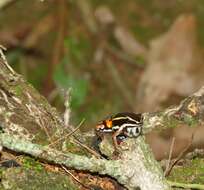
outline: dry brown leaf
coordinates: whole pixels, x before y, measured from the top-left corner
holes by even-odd
[[[159,109],[164,104],[169,101],[173,97],[178,97],[177,102],[172,102],[176,104],[182,96],[186,96],[197,90],[201,86],[204,81],[203,76],[204,71],[201,66],[202,62],[201,63],[202,58],[201,53],[198,46],[196,36],[196,23],[195,19],[193,15],[181,15],[175,22],[171,27],[168,32],[157,38],[152,41],[150,45],[150,50],[148,54],[148,65],[143,75],[138,88],[137,89],[137,99],[136,103],[137,107],[137,111],[154,111]]]

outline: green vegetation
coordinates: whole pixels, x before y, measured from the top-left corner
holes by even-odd
[[[186,160],[182,166],[176,166],[171,173],[170,177],[169,175],[169,180],[174,181],[186,183],[190,183],[203,184],[204,178],[204,160],[200,158],[196,158],[191,161],[190,160]]]
[[[67,189],[72,190],[76,190],[78,189],[68,177],[68,176],[43,170],[40,172],[31,169],[19,168],[12,168],[3,171],[2,176],[1,184],[3,188],[4,189],[15,190],[19,189],[24,190],[37,190],[35,189],[42,190],[63,190]]]
[[[27,169],[31,169],[35,171],[42,171],[43,169],[43,167],[41,163],[37,160],[33,158],[29,157],[23,157],[22,164],[23,167]]]

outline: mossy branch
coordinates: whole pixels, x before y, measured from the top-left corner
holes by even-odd
[[[141,190],[169,190],[170,188],[168,185],[166,180],[163,175],[160,167],[151,154],[148,147],[145,143],[143,137],[139,138],[135,141],[130,140],[130,145],[129,150],[124,151],[122,155],[123,159],[113,160],[97,159],[93,157],[91,158],[70,153],[64,153],[55,149],[51,149],[47,146],[43,146],[36,144],[30,142],[24,139],[20,139],[14,136],[9,135],[5,133],[0,133],[0,139],[2,146],[13,151],[28,154],[36,158],[57,164],[63,165],[67,167],[72,168],[79,170],[84,170],[92,172],[96,172],[100,174],[105,174],[117,179],[118,182],[122,184],[130,190],[134,190],[136,187],[140,187]]]
[[[190,96],[184,99],[179,105],[168,108],[159,112],[151,113],[144,113],[144,123],[143,132],[144,134],[149,133],[152,129],[157,128],[161,129],[168,128],[176,127],[180,124],[185,124],[186,126],[193,127],[199,125],[203,125],[204,121],[204,86],[203,86],[196,92]]]
[[[174,182],[168,181],[169,185],[171,185],[173,187],[182,188],[189,189],[193,189],[204,190],[204,185],[200,184],[188,184],[184,183]]]

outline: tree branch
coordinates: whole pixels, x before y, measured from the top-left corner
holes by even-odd
[[[148,133],[155,128],[164,128],[175,127],[182,123],[188,125],[186,126],[193,127],[199,125],[197,124],[203,125],[204,121],[204,86],[203,86],[196,92],[182,101],[181,102],[178,106],[171,107],[159,112],[151,113],[144,113],[144,123],[143,132],[144,134]]]
[[[81,156],[70,153],[64,153],[48,147],[32,143],[24,139],[20,139],[14,136],[9,135],[5,133],[0,134],[0,139],[2,146],[13,151],[28,154],[36,158],[57,164],[61,164],[67,167],[73,168],[79,170],[84,170],[92,172],[96,172],[100,174],[105,174],[117,179],[118,182],[122,184],[130,190],[134,190],[136,187],[140,187],[141,190],[169,190],[170,188],[168,185],[166,180],[163,175],[160,167],[158,163],[154,160],[153,155],[149,151],[148,145],[144,144],[144,139],[145,138],[141,137],[136,140],[130,139],[129,144],[129,150],[123,152],[122,157],[124,158],[117,160],[113,160],[97,159],[93,157],[89,158],[85,156]],[[136,159],[131,159],[134,157]]]

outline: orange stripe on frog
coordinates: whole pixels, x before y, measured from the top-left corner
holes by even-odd
[[[106,125],[108,128],[112,128],[112,120],[106,120]]]

